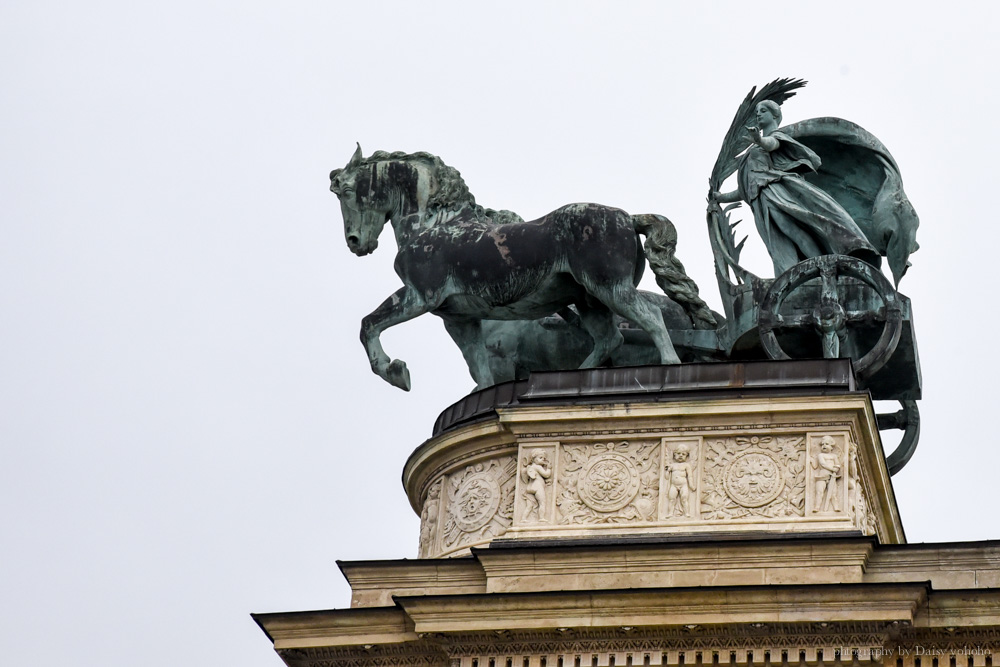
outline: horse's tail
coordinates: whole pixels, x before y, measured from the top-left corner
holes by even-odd
[[[644,250],[648,262],[655,275],[656,282],[666,295],[682,306],[691,318],[696,329],[716,329],[718,324],[713,314],[707,305],[699,296],[699,290],[696,284],[686,273],[682,264],[675,256],[677,237],[676,229],[670,220],[663,216],[654,214],[640,214],[631,216],[635,231],[645,236]]]

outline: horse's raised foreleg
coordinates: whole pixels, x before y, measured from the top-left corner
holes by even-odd
[[[390,360],[381,346],[380,335],[385,329],[409,320],[425,313],[429,310],[419,292],[408,287],[403,287],[398,290],[369,315],[363,318],[361,329],[361,340],[368,355],[372,370],[392,385],[409,392],[410,386],[409,373],[405,363],[400,360]]]
[[[473,319],[462,319],[458,320],[443,318],[446,330],[460,349],[466,361],[469,371],[476,383],[476,391],[494,385],[494,379],[489,363],[489,355],[485,345],[482,330],[481,321]]]
[[[620,283],[614,287],[603,287],[590,290],[592,295],[600,300],[614,312],[636,324],[650,335],[660,355],[661,364],[679,364],[680,360],[674,348],[660,311],[629,283]]]

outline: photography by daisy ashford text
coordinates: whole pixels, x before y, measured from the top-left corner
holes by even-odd
[[[833,649],[837,658],[867,658],[874,662],[887,658],[921,657],[958,656],[988,656],[998,651],[993,648],[981,645],[939,647],[914,644],[906,646],[898,645],[894,647],[873,647],[869,649],[862,649],[854,647],[844,647]]]

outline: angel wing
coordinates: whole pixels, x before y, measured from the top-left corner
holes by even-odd
[[[820,156],[822,163],[816,172],[804,174],[804,178],[836,199],[851,216],[876,250],[886,257],[897,286],[910,264],[907,257],[919,247],[915,239],[919,218],[905,194],[897,164],[887,149],[875,136],[856,124],[840,118],[825,117],[806,120],[783,127],[778,130],[803,144]]]

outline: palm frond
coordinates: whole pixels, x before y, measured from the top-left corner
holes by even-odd
[[[807,82],[801,79],[782,78],[773,81],[761,87],[760,92],[753,87],[741,104],[726,135],[712,173],[711,182],[712,188],[717,190],[721,185],[737,168],[738,156],[751,144],[746,127],[751,124],[757,105],[764,100],[770,100],[780,104],[794,95],[796,90],[805,86]]]
[[[733,209],[737,208],[741,205],[738,202],[724,207],[723,214],[726,223],[728,232],[724,237],[727,251],[729,255],[735,262],[739,262],[742,249],[748,237],[744,236],[738,243],[736,240],[736,228],[742,221],[731,222],[730,214]]]

